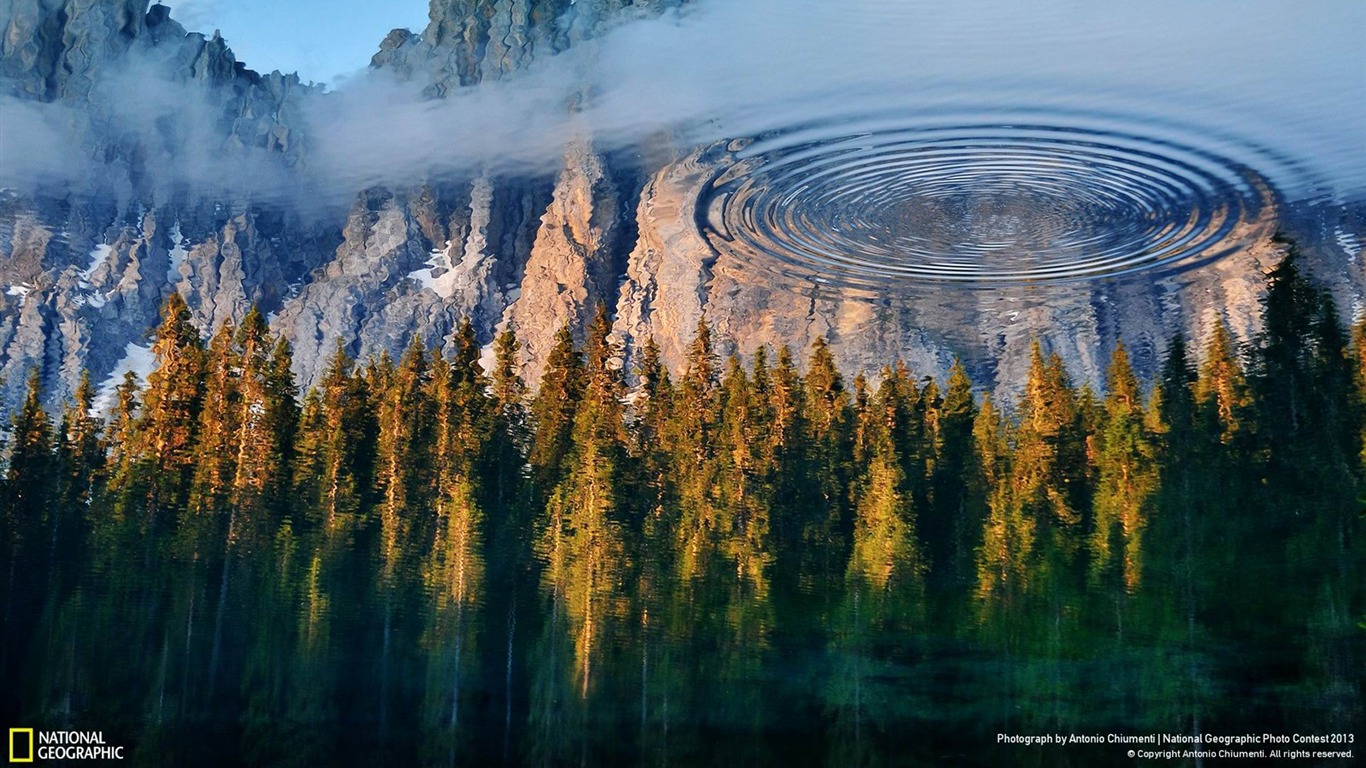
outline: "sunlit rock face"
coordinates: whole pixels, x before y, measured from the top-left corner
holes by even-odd
[[[68,397],[87,368],[97,384],[132,365],[171,290],[183,295],[206,335],[258,303],[293,346],[299,383],[314,384],[339,344],[354,356],[398,355],[414,340],[448,350],[461,319],[470,318],[482,344],[510,326],[523,341],[523,373],[534,385],[559,326],[581,329],[600,302],[611,309],[625,367],[651,335],[675,369],[703,317],[718,331],[721,351],[750,355],[761,346],[804,348],[828,338],[845,371],[873,373],[899,358],[924,375],[942,376],[955,355],[963,358],[979,384],[1009,399],[1024,375],[1033,338],[1061,354],[1078,380],[1099,385],[1110,349],[1125,340],[1140,371],[1150,377],[1172,332],[1203,336],[1212,317],[1224,316],[1241,339],[1255,334],[1262,274],[1279,256],[1268,237],[1279,224],[1300,238],[1314,270],[1332,285],[1346,314],[1360,305],[1362,216],[1288,207],[1239,162],[1216,162],[1177,140],[1144,147],[1144,137],[1062,123],[1004,136],[980,133],[976,124],[897,125],[878,140],[845,147],[840,134],[794,133],[692,147],[654,138],[648,151],[602,147],[589,134],[568,136],[554,166],[520,174],[503,170],[435,175],[344,194],[341,206],[308,204],[326,190],[311,188],[309,106],[330,97],[288,75],[258,75],[236,61],[224,40],[191,33],[146,0],[12,0],[0,20],[0,91],[7,116],[40,134],[56,126],[80,141],[51,155],[72,161],[50,177],[20,158],[5,157],[0,188],[0,405],[17,403],[28,369],[41,368],[53,404]],[[418,34],[398,29],[383,40],[371,66],[437,100],[482,83],[506,82],[531,66],[676,2],[434,0],[429,26]],[[585,91],[563,106],[569,112],[594,99]]]
[[[1029,367],[1029,349],[1035,337],[1061,355],[1079,381],[1099,385],[1111,349],[1123,339],[1146,374],[1152,376],[1168,340],[1177,331],[1201,341],[1214,319],[1225,318],[1237,336],[1246,340],[1255,333],[1264,274],[1284,253],[1270,241],[1279,220],[1271,191],[1256,184],[1254,212],[1228,224],[1189,269],[1157,269],[1094,279],[1047,280],[1042,278],[995,279],[981,286],[917,275],[909,279],[890,270],[877,286],[862,267],[847,283],[830,268],[791,273],[793,254],[758,252],[739,243],[744,235],[732,229],[722,239],[707,220],[718,216],[715,190],[736,169],[735,149],[719,146],[697,152],[660,170],[647,185],[638,209],[639,234],[619,296],[617,331],[629,349],[653,334],[667,363],[681,366],[689,337],[703,315],[722,333],[724,350],[750,356],[759,346],[805,348],[820,337],[830,341],[843,370],[875,374],[890,361],[902,360],[921,374],[944,377],[954,357],[962,357],[981,385],[991,388],[1006,402],[1012,401]],[[757,217],[746,215],[735,220],[735,226],[754,226]],[[1020,263],[989,258],[980,265]]]

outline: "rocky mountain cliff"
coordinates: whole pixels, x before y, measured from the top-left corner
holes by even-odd
[[[4,0],[0,7],[0,104],[12,128],[64,137],[72,171],[55,180],[27,170],[23,157],[0,157],[0,404],[16,403],[30,368],[42,370],[52,402],[68,397],[86,368],[99,383],[142,365],[158,308],[172,290],[183,294],[206,334],[258,303],[293,345],[300,383],[313,383],[338,342],[358,357],[400,352],[415,337],[444,346],[463,317],[470,317],[484,343],[510,324],[523,341],[524,375],[534,383],[560,324],[582,325],[600,301],[612,308],[624,357],[652,334],[676,367],[701,317],[720,331],[722,351],[749,354],[761,345],[805,347],[818,337],[829,338],[844,369],[871,371],[898,357],[925,374],[942,375],[954,354],[965,358],[981,385],[1008,393],[1023,375],[1031,338],[1042,335],[1082,379],[1098,381],[1110,348],[1121,337],[1132,346],[1140,370],[1153,371],[1165,340],[1177,328],[1196,332],[1211,314],[1225,314],[1244,339],[1254,332],[1262,272],[1278,257],[1268,237],[1278,223],[1294,227],[1350,309],[1366,287],[1358,248],[1334,242],[1312,212],[1275,212],[1249,226],[1246,249],[1173,280],[1034,286],[946,295],[931,291],[870,301],[812,285],[801,291],[778,285],[710,246],[697,227],[700,191],[727,165],[729,146],[675,147],[664,141],[643,153],[604,153],[587,137],[567,138],[557,173],[484,173],[413,180],[410,187],[355,190],[349,210],[299,208],[269,191],[278,185],[307,185],[310,159],[308,105],[331,96],[291,75],[255,73],[236,60],[223,39],[185,31],[165,7],[142,0]],[[438,99],[475,84],[512,78],[532,61],[554,56],[640,14],[658,13],[679,2],[604,0],[432,0],[430,25],[420,35],[397,29],[383,40],[371,66]]]

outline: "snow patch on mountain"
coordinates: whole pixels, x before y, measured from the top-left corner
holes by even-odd
[[[167,272],[167,280],[173,284],[181,278],[181,265],[185,262],[188,252],[184,246],[186,241],[182,234],[180,224],[178,220],[170,229],[169,234],[173,245],[169,253],[170,261]]]
[[[150,372],[155,368],[155,358],[149,345],[140,345],[130,341],[125,347],[124,355],[101,385],[92,404],[91,415],[100,416],[108,414],[116,403],[116,390],[128,372],[133,372],[144,387]]]
[[[93,273],[101,264],[105,263],[109,256],[113,251],[113,246],[105,244],[99,244],[91,251],[89,264],[86,269],[81,272],[81,277],[83,281],[89,282]]]

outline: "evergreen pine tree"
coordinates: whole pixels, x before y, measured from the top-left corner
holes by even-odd
[[[494,416],[492,459],[494,463],[491,499],[497,508],[503,508],[517,496],[515,490],[521,477],[525,454],[529,440],[527,408],[527,388],[520,375],[517,356],[521,346],[512,329],[508,328],[497,336],[494,343],[495,359],[490,391]]]
[[[0,591],[0,673],[10,680],[12,660],[23,659],[27,644],[34,642],[33,626],[51,591],[56,526],[57,468],[53,431],[41,399],[41,373],[35,368],[29,376],[24,401],[12,418],[9,460],[0,494]]]
[[[339,342],[325,374],[314,391],[307,397],[301,421],[304,428],[300,437],[300,460],[297,465],[295,487],[318,495],[307,507],[330,536],[345,539],[359,525],[368,485],[372,482],[377,424],[366,381],[355,373],[355,363]]]
[[[298,520],[316,518],[319,505],[324,495],[322,485],[326,467],[325,451],[327,443],[323,399],[320,387],[314,387],[305,394],[300,410],[297,433],[294,438],[294,454],[290,467],[291,511],[295,512]]]
[[[1040,526],[1041,543],[1051,563],[1044,569],[1063,578],[1077,563],[1090,501],[1087,492],[1088,459],[1083,419],[1077,396],[1056,353],[1045,358],[1036,340],[1031,353],[1031,364],[1020,409],[1020,418],[1012,467],[1013,500]]]
[[[236,462],[241,452],[238,443],[240,436],[241,395],[239,382],[243,362],[235,345],[236,328],[230,320],[224,322],[212,339],[206,354],[206,373],[202,404],[200,409],[190,497],[190,505],[195,515],[212,517],[227,509],[236,470]]]
[[[388,384],[379,396],[376,477],[382,540],[381,547],[385,581],[395,578],[401,561],[411,552],[411,544],[422,537],[409,538],[414,524],[422,519],[432,500],[427,495],[427,461],[434,453],[430,432],[434,410],[428,387],[430,364],[420,339],[414,338],[397,368],[376,378],[375,384]]]
[[[639,461],[644,490],[648,500],[644,505],[646,513],[656,518],[661,515],[673,482],[667,466],[668,454],[665,442],[672,416],[674,389],[667,369],[663,363],[658,345],[651,336],[642,347],[636,373],[639,383],[633,399],[634,420],[632,433],[634,438],[633,454]]]
[[[1200,474],[1197,469],[1204,452],[1200,440],[1198,407],[1195,396],[1196,374],[1188,355],[1184,336],[1178,333],[1170,340],[1154,397],[1155,430],[1160,448],[1158,453],[1159,477],[1155,515],[1162,535],[1156,536],[1153,549],[1162,555],[1174,554],[1194,540],[1194,508],[1205,502],[1199,486]]]
[[[625,544],[622,535],[622,478],[627,457],[627,439],[621,404],[625,389],[610,341],[611,321],[602,304],[587,331],[582,399],[574,415],[567,469],[551,495],[546,510],[546,522],[540,548],[546,563],[543,584],[553,601],[562,606],[574,653],[573,679],[579,700],[586,700],[592,690],[596,665],[605,652],[603,637],[606,623],[624,615]]]
[[[1352,369],[1346,340],[1331,295],[1310,282],[1300,269],[1297,245],[1282,238],[1289,248],[1287,254],[1268,276],[1268,288],[1264,300],[1264,326],[1254,358],[1253,393],[1268,447],[1267,480],[1275,491],[1283,494],[1283,510],[1298,515],[1316,509],[1332,515],[1349,503],[1357,481],[1355,461],[1361,449],[1352,400]],[[1328,488],[1340,488],[1341,494],[1328,494]]]
[[[704,318],[699,320],[694,337],[687,351],[686,368],[676,394],[674,426],[669,441],[673,447],[676,465],[686,474],[684,481],[689,487],[688,493],[694,497],[702,495],[699,489],[707,484],[703,471],[713,455],[715,426],[720,410],[720,395],[716,356],[713,345],[711,329]]]
[[[768,567],[772,560],[770,544],[770,515],[771,495],[766,454],[771,417],[765,395],[760,393],[758,383],[748,377],[737,355],[728,357],[726,372],[720,384],[721,412],[716,429],[717,451],[716,484],[711,501],[716,506],[711,518],[716,546],[723,559],[725,574],[734,573],[746,597],[765,597],[768,587]],[[759,368],[767,386],[767,369]]]
[[[274,438],[271,448],[284,458],[279,465],[268,469],[261,485],[268,495],[274,496],[279,510],[287,510],[286,495],[291,482],[291,470],[301,413],[301,407],[298,399],[299,389],[293,373],[293,351],[290,342],[281,336],[276,340],[272,351],[265,383],[267,409],[266,428]]]
[[[878,417],[873,407],[873,393],[868,379],[864,373],[860,372],[854,378],[851,404],[853,417],[853,428],[851,442],[851,458],[854,467],[865,467],[873,453]]]
[[[983,618],[1000,616],[1008,619],[1024,608],[1023,600],[1031,584],[1037,562],[1038,518],[1027,511],[1019,493],[1029,486],[1017,486],[1015,464],[1020,452],[1010,444],[1008,425],[997,411],[991,398],[988,394],[983,399],[974,424],[974,441],[983,474],[983,486],[987,500],[987,514],[977,552],[977,594]]]
[[[1169,343],[1154,396],[1155,431],[1160,443],[1157,487],[1149,531],[1145,571],[1152,575],[1144,578],[1144,590],[1163,595],[1152,623],[1190,648],[1195,642],[1197,612],[1206,580],[1198,576],[1209,567],[1217,548],[1210,548],[1208,532],[1224,522],[1210,517],[1216,498],[1227,490],[1213,486],[1223,485],[1217,466],[1209,466],[1222,444],[1201,434],[1199,407],[1195,395],[1197,377],[1183,336],[1177,333]]]
[[[555,343],[547,357],[546,366],[540,386],[531,404],[532,444],[528,456],[538,501],[542,504],[562,477],[564,461],[571,448],[575,409],[583,387],[583,363],[574,343],[570,325],[566,322],[556,334]]]
[[[782,346],[770,374],[769,410],[773,416],[769,431],[773,457],[774,530],[779,550],[796,551],[803,534],[803,512],[809,504],[809,482],[804,475],[809,447],[804,380],[797,369],[790,348]]]
[[[1107,374],[1107,393],[1104,405],[1103,425],[1099,434],[1099,481],[1094,499],[1093,528],[1091,538],[1091,564],[1093,573],[1103,579],[1108,572],[1116,573],[1123,588],[1131,592],[1137,589],[1141,578],[1143,532],[1147,524],[1150,500],[1158,485],[1156,439],[1150,432],[1135,376],[1130,365],[1126,348],[1121,342],[1115,348]]]
[[[808,487],[806,503],[798,508],[803,513],[798,520],[802,540],[803,572],[811,574],[821,588],[837,588],[842,582],[851,524],[847,493],[851,444],[851,409],[848,395],[826,340],[818,337],[812,347],[805,379],[805,424],[807,428],[801,481]]]
[[[1235,451],[1247,440],[1239,441],[1250,434],[1254,424],[1252,416],[1252,400],[1243,367],[1225,323],[1220,319],[1215,325],[1204,356],[1195,390],[1195,396],[1204,433],[1215,435],[1218,442]]]
[[[657,449],[664,435],[673,393],[673,386],[667,369],[663,363],[659,347],[652,336],[643,344],[637,370],[639,384],[636,411],[636,451],[640,456]]]
[[[914,598],[904,592],[919,592],[921,579],[926,567],[916,531],[917,513],[912,499],[894,435],[898,410],[904,408],[896,378],[884,379],[869,411],[870,421],[866,427],[870,437],[871,448],[867,466],[856,486],[852,551],[848,574],[855,582],[854,589],[864,589],[867,596],[875,596],[884,613],[888,607],[889,591],[903,591],[901,597]]]
[[[846,464],[850,414],[848,397],[827,341],[818,337],[812,346],[805,383],[809,433],[811,444],[811,474],[809,479],[829,510],[837,510],[840,502],[841,491],[848,468]]]
[[[685,583],[705,575],[716,553],[716,539],[712,534],[716,527],[712,518],[717,509],[711,497],[716,484],[716,431],[720,414],[720,389],[717,377],[717,364],[709,325],[702,318],[698,324],[695,336],[687,351],[686,368],[675,394],[667,437],[679,498],[678,518],[675,527],[675,560],[680,580]]]
[[[284,339],[272,340],[263,315],[254,306],[245,317],[236,338],[240,367],[236,446],[237,451],[231,498],[234,505],[243,509],[255,520],[271,510],[282,511],[292,453],[292,440],[298,417],[290,346]]]
[[[1184,336],[1178,332],[1169,342],[1154,399],[1155,407],[1162,430],[1167,455],[1173,454],[1189,456],[1193,448],[1195,438],[1194,433],[1197,423],[1197,407],[1195,395],[1196,374],[1190,362]]]
[[[41,375],[35,368],[28,378],[24,401],[12,419],[10,452],[4,487],[4,502],[10,536],[22,537],[24,532],[35,532],[47,526],[57,492],[57,479],[53,429],[42,403]]]
[[[172,292],[162,311],[162,322],[156,333],[152,351],[156,359],[156,367],[148,376],[138,424],[131,448],[140,472],[145,472],[148,479],[148,514],[154,522],[161,509],[180,510],[185,508],[191,482],[197,462],[196,451],[204,387],[204,350],[199,333],[193,324],[190,311],[179,294]]]
[[[106,480],[105,485],[112,497],[119,500],[117,507],[122,510],[130,500],[145,495],[145,477],[135,470],[137,466],[137,428],[139,423],[141,391],[136,373],[128,370],[115,390],[115,401],[110,414],[106,430],[107,456],[105,467]]]
[[[100,419],[93,414],[95,393],[88,371],[83,371],[72,404],[64,408],[59,433],[60,462],[62,469],[60,498],[63,506],[75,510],[92,502],[94,481],[103,469],[105,457],[105,447],[102,442]]]
[[[776,442],[773,435],[776,415],[773,399],[774,380],[769,361],[769,349],[763,345],[754,351],[749,402],[753,424],[748,433],[756,443],[753,449],[756,457],[756,474],[763,478],[766,489],[766,498],[771,502],[774,475],[778,467]]]
[[[505,404],[491,399],[489,394],[494,385],[485,374],[480,363],[481,351],[472,325],[467,317],[461,323],[455,335],[455,354],[450,363],[449,391],[451,414],[456,417],[452,423],[457,429],[448,435],[452,440],[443,454],[459,463],[457,471],[470,477],[481,490],[487,478],[493,432],[500,419],[518,419],[518,404],[516,399],[520,381],[514,374],[512,381],[503,380],[501,386],[508,390],[502,395],[510,399]]]
[[[514,369],[515,340],[504,333],[499,355],[494,384],[490,385],[479,366],[479,347],[471,324],[465,319],[455,333],[456,350],[453,360],[432,360],[428,399],[433,403],[433,442],[424,449],[432,456],[435,487],[435,518],[427,560],[423,569],[424,582],[433,599],[424,637],[428,653],[428,689],[422,705],[427,732],[440,735],[427,748],[447,761],[453,760],[459,742],[460,708],[465,680],[475,671],[470,662],[477,635],[476,609],[485,599],[485,515],[480,501],[482,480],[498,444],[515,451],[508,421],[516,418],[521,388]]]
[[[973,572],[973,554],[984,515],[985,499],[981,491],[979,479],[981,470],[977,457],[973,433],[978,411],[973,395],[971,382],[960,360],[955,359],[938,421],[937,453],[933,471],[933,499],[923,522],[924,539],[929,547],[928,557],[936,573],[949,583],[967,583]]]

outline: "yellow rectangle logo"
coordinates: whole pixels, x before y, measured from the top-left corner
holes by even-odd
[[[8,744],[9,752],[9,761],[12,763],[30,763],[34,762],[34,728],[10,728]],[[16,752],[16,735],[27,735],[27,744],[26,757],[19,757]]]

